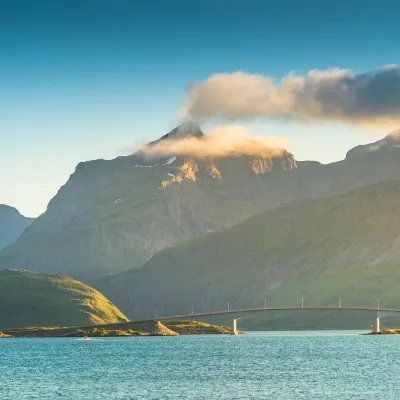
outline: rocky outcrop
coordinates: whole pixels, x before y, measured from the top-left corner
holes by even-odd
[[[171,329],[175,332],[179,333],[179,335],[191,335],[214,334],[231,334],[231,328],[223,326],[196,321],[187,320],[181,321],[179,320],[177,321],[166,322],[166,326]]]

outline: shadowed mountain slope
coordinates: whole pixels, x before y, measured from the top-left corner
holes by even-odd
[[[33,218],[28,218],[21,215],[15,208],[0,204],[0,250],[14,243],[22,233],[34,220]]]
[[[318,200],[307,200],[260,214],[224,231],[211,234],[185,242],[164,250],[156,255],[140,269],[129,271],[103,280],[98,286],[124,311],[135,318],[152,317],[155,309],[162,310],[168,315],[190,311],[192,305],[199,311],[225,309],[229,300],[231,308],[262,307],[266,298],[270,306],[298,305],[303,296],[310,305],[336,305],[340,296],[347,305],[376,305],[376,300],[380,298],[382,306],[400,308],[400,179],[360,189],[340,196]]]
[[[59,273],[79,278],[88,281],[99,276],[141,266],[153,255],[164,248],[184,240],[228,227],[281,201],[282,193],[289,192],[283,196],[289,198],[290,188],[285,182],[285,173],[297,166],[291,154],[284,151],[279,157],[263,158],[238,157],[215,159],[196,159],[170,156],[160,159],[151,159],[139,153],[109,161],[100,160],[79,164],[67,183],[51,201],[46,211],[22,236],[15,245],[8,248],[0,255],[1,265],[8,268],[25,268],[33,271]],[[190,134],[197,136],[203,133],[192,129]],[[177,134],[173,131],[170,135],[176,140]],[[160,140],[171,140],[169,136]]]

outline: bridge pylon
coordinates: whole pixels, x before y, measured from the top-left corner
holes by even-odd
[[[232,322],[231,333],[229,334],[234,335],[238,335],[237,326],[237,319],[233,319]]]
[[[380,331],[380,320],[379,313],[377,314],[376,323],[376,333],[379,333]]]

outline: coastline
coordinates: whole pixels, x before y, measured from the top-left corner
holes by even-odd
[[[26,328],[6,329],[0,332],[0,338],[51,338],[74,337],[121,337],[168,336],[191,335],[218,334],[230,334],[231,329],[227,327],[194,321],[176,321],[164,324],[159,321],[143,321],[134,323],[124,323],[105,325],[97,325],[82,327],[34,327]],[[237,332],[241,334],[244,332]]]
[[[385,328],[378,331],[371,331],[373,332],[362,334],[365,335],[393,335],[400,334],[400,328]]]

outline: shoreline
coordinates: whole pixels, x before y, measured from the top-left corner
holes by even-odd
[[[82,327],[34,327],[26,328],[6,329],[0,332],[0,339],[5,338],[38,338],[99,337],[136,337],[159,336],[199,335],[214,334],[230,334],[231,329],[227,327],[195,321],[176,321],[164,324],[159,321],[144,321],[137,323],[127,323],[104,325],[97,325]],[[244,332],[237,332],[241,334]]]
[[[400,328],[385,328],[378,331],[371,331],[373,332],[362,334],[365,335],[395,335],[400,334]]]

